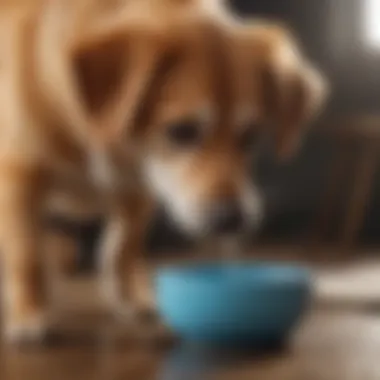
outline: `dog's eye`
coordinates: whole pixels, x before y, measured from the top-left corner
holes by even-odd
[[[240,134],[238,142],[239,146],[240,149],[246,152],[249,151],[254,148],[257,143],[259,139],[259,131],[255,128],[248,128],[241,134]]]
[[[198,122],[193,121],[189,120],[181,123],[176,124],[170,127],[168,131],[168,136],[170,140],[176,144],[184,146],[192,146],[198,144],[200,141],[202,136],[200,127]]]

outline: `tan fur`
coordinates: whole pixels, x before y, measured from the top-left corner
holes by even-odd
[[[249,157],[236,145],[247,126],[262,132],[265,121],[270,120],[277,124],[276,138],[279,154],[286,155],[292,150],[301,126],[313,112],[321,91],[319,74],[305,62],[284,30],[268,24],[253,26],[229,18],[229,12],[216,2],[210,5],[206,0],[133,0],[37,1],[27,3],[22,1],[0,4],[0,100],[0,237],[3,261],[4,329],[9,338],[39,337],[44,330],[47,309],[41,247],[42,234],[40,220],[45,213],[56,210],[87,218],[105,214],[108,219],[100,260],[103,273],[103,283],[109,301],[119,303],[129,299],[137,309],[149,307],[141,292],[147,281],[142,257],[145,228],[150,218],[157,192],[169,202],[172,194],[179,220],[190,218],[196,227],[202,219],[209,204],[230,197],[242,197],[248,211],[255,194],[249,191],[248,178]],[[190,117],[199,120],[206,141],[198,150],[190,152],[171,145],[167,139],[167,127]],[[169,185],[162,184],[156,173],[166,174]],[[143,174],[146,170],[154,185],[148,187]]]

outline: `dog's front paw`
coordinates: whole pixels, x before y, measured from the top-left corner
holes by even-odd
[[[135,312],[133,307],[129,303],[125,301],[122,295],[119,287],[114,278],[109,276],[101,278],[99,289],[103,299],[108,309],[117,319],[126,321],[130,321],[134,316]]]
[[[125,295],[129,293],[122,291],[123,287],[112,277],[108,276],[109,277],[103,277],[100,283],[100,290],[105,301],[112,313],[119,319],[126,321],[154,321],[158,319],[158,314],[155,307],[154,302],[150,302],[150,300],[142,299],[141,300],[136,297],[129,297]]]
[[[8,318],[4,321],[3,330],[3,336],[5,343],[13,345],[20,345],[41,344],[45,342],[49,335],[49,329],[46,316],[39,313],[29,315],[25,315],[20,318]]]
[[[161,346],[163,345],[167,346],[175,343],[178,341],[178,337],[173,332],[173,331],[163,324],[157,310],[151,305],[124,302],[119,299],[118,302],[112,303],[112,312],[118,321],[126,325],[137,339],[152,344]]]

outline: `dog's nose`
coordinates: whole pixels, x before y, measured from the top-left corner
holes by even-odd
[[[243,213],[240,204],[235,200],[229,200],[217,204],[214,207],[211,219],[212,229],[215,233],[222,234],[226,234],[238,232],[242,228],[244,220],[243,219]]]

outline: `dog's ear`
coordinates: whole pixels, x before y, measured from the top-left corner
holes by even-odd
[[[255,62],[255,75],[257,87],[257,96],[264,121],[269,123],[274,129],[276,152],[280,159],[289,159],[297,148],[302,134],[303,127],[313,119],[321,109],[327,94],[327,85],[326,81],[319,71],[304,59],[294,39],[287,30],[276,26],[259,26],[251,31],[251,39],[253,39],[256,57]]]
[[[153,33],[130,30],[121,30],[87,41],[82,42],[74,47],[71,54],[71,61],[73,77],[73,82],[76,87],[79,99],[86,113],[99,130],[103,137],[111,139],[116,139],[136,122],[145,100],[151,96],[150,92],[154,90],[153,83],[164,65],[166,54],[162,41]]]
[[[91,5],[73,8],[67,7],[64,0],[55,0],[42,16],[39,31],[39,50],[40,68],[50,101],[59,104],[59,112],[64,113],[76,137],[85,143],[94,136],[99,140],[116,140],[131,127],[146,98],[151,97],[148,93],[152,88],[152,83],[159,73],[160,69],[165,66],[168,49],[161,26],[151,17],[140,14],[129,19],[126,13],[121,11],[108,12],[107,17],[100,15],[93,16],[95,12],[91,7],[93,2],[89,1],[82,3]]]

